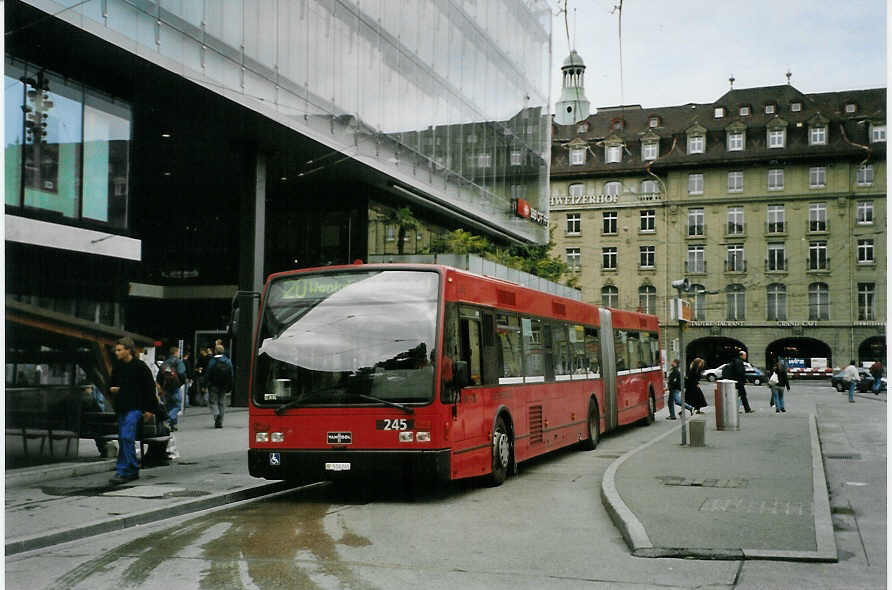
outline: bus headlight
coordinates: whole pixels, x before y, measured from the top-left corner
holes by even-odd
[[[284,434],[281,432],[275,432],[271,433],[271,442],[277,442],[279,443],[284,442]]]
[[[403,431],[399,433],[399,442],[404,443],[411,443],[413,440],[413,432],[409,431]]]
[[[420,431],[416,433],[416,442],[429,443],[431,440],[430,432],[424,432]]]
[[[269,433],[267,432],[256,432],[255,435],[255,442],[262,443],[270,442],[269,441]]]

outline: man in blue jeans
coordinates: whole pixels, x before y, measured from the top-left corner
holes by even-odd
[[[842,379],[848,386],[848,395],[850,403],[855,403],[854,394],[855,389],[860,379],[860,375],[858,370],[855,365],[857,361],[852,360],[848,366],[844,368],[842,375]]]
[[[678,359],[673,359],[671,363],[671,367],[668,378],[669,400],[668,399],[669,413],[669,420],[676,420],[675,411],[675,405],[681,406],[682,404],[680,395],[682,384],[679,367],[679,363]],[[685,402],[684,407],[693,413],[693,406]]]
[[[131,338],[125,337],[117,341],[115,348],[115,355],[119,363],[112,372],[109,391],[114,397],[114,403],[119,425],[118,441],[119,445],[115,476],[108,482],[112,485],[116,485],[134,480],[139,478],[139,464],[136,459],[135,444],[142,420],[149,418],[157,405],[154,381],[150,370],[146,364],[135,356],[135,344]]]
[[[185,365],[179,357],[179,346],[170,346],[168,358],[164,361],[159,370],[157,380],[164,394],[164,402],[167,408],[171,431],[176,431],[179,414],[187,377]]]

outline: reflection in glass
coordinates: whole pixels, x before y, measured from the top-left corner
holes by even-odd
[[[126,209],[129,181],[129,151],[131,128],[129,108],[88,94],[84,110],[84,196],[81,215],[87,219],[110,223],[123,228],[126,223]]]
[[[7,59],[5,66],[4,89],[5,112],[4,116],[5,130],[5,204],[16,206],[20,204],[21,188],[22,148],[24,141],[24,130],[22,106],[24,98],[24,86],[19,79],[25,71]]]

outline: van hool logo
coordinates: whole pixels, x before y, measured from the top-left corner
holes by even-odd
[[[352,444],[352,432],[327,432],[327,443],[334,445],[348,444]]]

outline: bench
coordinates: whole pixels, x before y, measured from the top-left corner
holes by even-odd
[[[118,429],[117,414],[110,412],[84,412],[82,422],[81,438],[101,439],[107,442],[118,440]],[[166,445],[170,440],[170,435],[159,435],[159,429],[156,417],[153,415],[150,422],[141,422],[141,427],[137,435],[137,440],[140,444],[140,461],[141,467],[146,453],[147,446],[154,443]]]
[[[30,458],[34,451],[29,451],[29,442],[40,441],[39,455],[43,455],[47,442],[49,442],[50,456],[56,457],[56,449],[54,443],[65,442],[65,452],[63,456],[69,456],[72,441],[77,441],[79,435],[76,429],[64,415],[53,415],[37,410],[6,410],[5,436],[21,437],[26,458]]]

